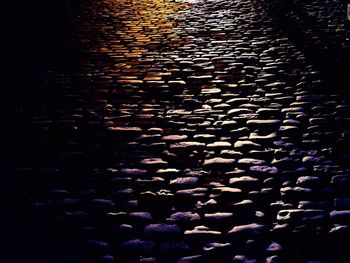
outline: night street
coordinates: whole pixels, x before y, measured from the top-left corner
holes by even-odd
[[[198,262],[227,263],[303,263],[350,262],[350,251],[350,25],[346,18],[346,5],[345,1],[271,0],[88,0],[63,1],[34,15],[35,22],[24,22],[12,34],[14,45],[8,55],[9,96],[5,99],[0,136],[1,204],[2,210],[1,235],[4,241],[1,263],[27,262],[46,263],[194,263]]]

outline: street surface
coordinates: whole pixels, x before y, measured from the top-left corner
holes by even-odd
[[[310,46],[296,41],[297,37],[280,25],[264,1],[252,0],[213,1],[193,0],[100,0],[80,2],[80,6],[72,6],[70,27],[62,48],[50,55],[40,86],[33,94],[30,110],[10,109],[15,123],[3,129],[11,139],[4,144],[9,151],[1,155],[3,170],[18,192],[9,191],[9,202],[17,205],[6,225],[9,238],[20,237],[23,241],[14,241],[13,261],[21,254],[21,248],[29,246],[30,253],[37,261],[74,263],[81,262],[165,262],[169,263],[202,262],[269,262],[341,262],[350,246],[350,105],[348,100],[324,73],[327,69],[310,58]],[[315,48],[331,39],[322,29],[315,30]],[[347,30],[339,27],[336,39],[342,39]],[[305,24],[299,23],[294,26],[299,29]]]

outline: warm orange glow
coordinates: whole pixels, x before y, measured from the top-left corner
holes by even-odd
[[[154,77],[152,74],[142,76],[138,76],[132,80],[127,78],[127,73],[140,73],[144,71],[144,65],[149,64],[153,62],[152,56],[145,54],[159,54],[160,51],[181,45],[179,37],[176,30],[177,24],[176,18],[179,14],[181,10],[185,10],[191,7],[190,3],[183,1],[153,0],[106,0],[106,4],[114,6],[115,12],[113,15],[115,41],[111,42],[109,50],[104,50],[115,62],[113,70],[117,73],[120,72],[119,81],[120,85],[128,83],[136,85],[142,83],[142,81],[161,81],[161,76]]]

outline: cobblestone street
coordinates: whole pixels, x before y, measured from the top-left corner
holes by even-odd
[[[335,3],[329,3],[327,12],[309,7],[299,11],[293,7],[275,11],[282,1],[242,0],[112,0],[80,1],[69,7],[69,29],[58,49],[48,55],[39,86],[31,95],[30,108],[10,108],[12,123],[1,129],[1,135],[8,140],[1,143],[0,167],[5,179],[12,185],[4,198],[6,214],[4,235],[12,248],[9,263],[32,256],[36,262],[64,263],[155,262],[159,263],[232,262],[252,263],[303,262],[308,263],[349,262],[350,232],[350,98],[343,93],[347,83],[337,83],[349,68],[349,30],[341,24]],[[289,1],[298,4],[304,1]]]

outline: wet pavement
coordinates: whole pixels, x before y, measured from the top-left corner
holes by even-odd
[[[10,187],[4,189],[5,235],[10,248],[9,263],[32,257],[37,262],[224,262],[343,262],[350,244],[350,102],[325,76],[325,68],[313,63],[306,46],[301,47],[290,34],[291,30],[279,25],[265,1],[102,0],[98,1],[80,1],[71,6],[69,30],[62,44],[48,59],[39,89],[33,90],[30,106],[10,109],[11,122],[2,128],[2,136],[9,140],[2,142],[1,170]],[[337,31],[323,31],[325,23],[318,23],[317,34],[308,31],[301,21],[295,28],[320,38],[308,40],[315,48],[336,38],[341,54],[348,54],[348,30],[340,25]],[[306,9],[318,21],[331,17],[334,11],[314,13]]]

